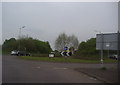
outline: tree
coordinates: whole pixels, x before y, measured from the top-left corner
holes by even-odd
[[[63,33],[59,35],[55,42],[55,48],[59,51],[63,51],[64,50],[64,46],[65,48],[68,44],[68,36],[64,33]]]
[[[16,39],[15,38],[11,38],[8,40],[6,39],[2,46],[3,50],[9,51],[17,48]]]
[[[71,47],[75,50],[79,49],[78,48],[79,42],[76,36],[74,35],[70,36],[68,38],[69,43],[69,47]]]
[[[63,51],[64,49],[64,47],[68,47],[72,49],[70,50],[74,50],[73,51],[77,49],[78,47],[79,42],[76,36],[75,35],[69,36],[68,36],[64,33],[63,33],[59,35],[55,42],[55,48],[59,51]]]
[[[92,38],[90,39],[85,42],[84,41],[80,43],[77,51],[77,55],[94,55],[98,54],[98,51],[96,49],[96,38]]]
[[[4,44],[2,45],[3,51],[9,52],[13,50],[17,50],[26,51],[33,53],[37,53],[46,54],[50,53],[52,50],[50,45],[48,41],[46,42],[41,41],[37,39],[34,39],[30,37],[23,37],[17,40],[14,38],[8,39],[10,40],[5,40]]]

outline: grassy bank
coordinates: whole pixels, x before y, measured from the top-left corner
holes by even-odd
[[[34,60],[45,61],[58,62],[66,62],[65,58],[63,57],[56,57],[52,58],[46,57],[38,57],[24,56],[19,56],[19,58],[27,60]],[[76,63],[100,63],[100,60],[89,60],[75,59],[71,59],[67,58],[67,62]],[[106,59],[105,58],[104,63],[115,63],[118,61],[110,59]]]
[[[2,54],[10,54],[12,52],[7,51],[3,51],[2,49]]]

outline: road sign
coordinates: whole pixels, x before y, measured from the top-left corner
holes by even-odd
[[[72,55],[72,51],[71,53],[68,49],[67,51],[62,51],[61,54],[63,56],[71,56]]]
[[[65,52],[69,53],[71,51],[68,50]]]
[[[68,47],[64,47],[64,50],[67,51],[68,49]]]
[[[62,50],[61,55],[64,56],[64,51],[63,52]]]
[[[108,50],[109,47],[109,50],[118,50],[118,44],[119,42],[120,43],[119,41],[118,43],[118,35],[120,34],[120,33],[110,33],[106,34],[97,34],[96,39],[96,50],[102,50],[100,49],[107,50]]]

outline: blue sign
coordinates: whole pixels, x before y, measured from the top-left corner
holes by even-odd
[[[64,50],[67,51],[68,49],[68,47],[64,47]]]

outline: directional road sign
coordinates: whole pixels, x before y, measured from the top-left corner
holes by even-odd
[[[97,34],[96,41],[96,50],[102,50],[100,49],[107,50],[109,49],[110,50],[118,50],[118,43],[120,43],[118,40],[119,40],[118,37],[119,34],[120,36],[120,33],[109,33],[107,34]]]

